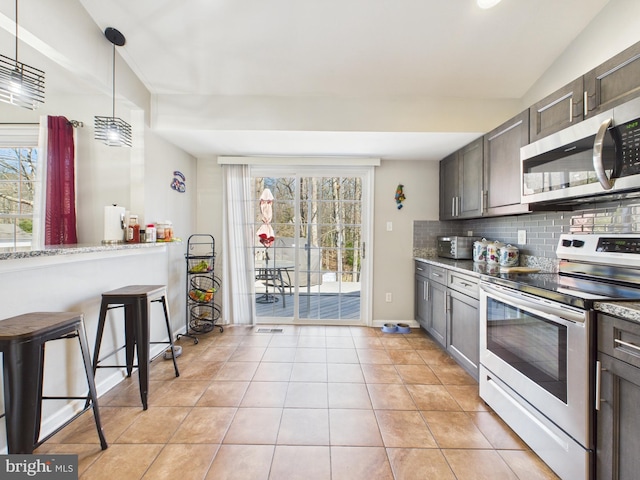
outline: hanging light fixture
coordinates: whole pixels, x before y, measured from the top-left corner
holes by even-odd
[[[0,101],[14,105],[34,110],[39,104],[44,102],[44,80],[45,72],[27,65],[18,61],[18,47],[19,43],[18,30],[18,0],[15,0],[15,60],[0,54]]]
[[[124,45],[126,40],[123,34],[113,27],[107,27],[104,33],[105,37],[113,44],[112,86],[112,117],[94,116],[95,139],[101,141],[109,146],[131,146],[131,126],[122,119],[115,117],[115,47]]]

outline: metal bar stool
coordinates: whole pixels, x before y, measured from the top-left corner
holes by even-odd
[[[0,350],[3,354],[5,410],[8,450],[9,454],[31,454],[33,450],[69,424],[92,406],[95,421],[102,449],[107,449],[107,444],[101,424],[97,400],[97,395],[82,314],[71,312],[38,312],[25,314],[0,321]],[[54,340],[74,338],[78,337],[89,389],[88,396],[77,397],[43,396],[43,382],[45,351],[45,343]],[[85,408],[44,438],[39,440],[40,435],[42,400],[86,400]]]
[[[148,408],[150,348],[150,344],[170,344],[175,372],[175,377],[179,376],[170,323],[166,289],[165,285],[131,285],[103,293],[100,311],[93,361],[93,367],[94,375],[97,368],[119,368],[126,367],[127,376],[131,376],[134,367],[138,368],[140,393],[144,411]],[[106,355],[102,358],[99,357],[104,328],[108,311],[117,308],[124,308],[125,334],[125,345]],[[152,302],[162,303],[169,341],[150,342],[150,306]],[[125,348],[126,365],[100,365],[105,359],[117,353],[121,348]],[[134,364],[134,350],[137,354],[137,364]]]

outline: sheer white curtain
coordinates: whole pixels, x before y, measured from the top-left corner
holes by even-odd
[[[32,239],[32,249],[37,250],[43,248],[45,243],[44,239],[45,231],[45,216],[46,188],[47,180],[46,176],[47,170],[46,166],[47,162],[48,128],[47,116],[41,116],[40,119],[38,138],[39,154],[36,175],[38,183],[34,196],[33,218]]]
[[[223,251],[227,253],[223,257],[223,276],[226,286],[222,289],[223,294],[224,310],[223,319],[225,323],[240,324],[253,324],[255,317],[255,287],[252,242],[254,233],[252,221],[250,169],[249,165],[222,165],[224,178],[223,191]]]

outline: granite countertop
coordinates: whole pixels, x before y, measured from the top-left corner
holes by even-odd
[[[64,245],[48,246],[39,250],[34,250],[7,252],[0,252],[0,260],[10,260],[28,258],[44,257],[68,255],[83,253],[105,252],[123,250],[152,248],[182,242],[158,242],[154,243],[137,243],[109,244],[105,245],[101,244],[82,244]]]
[[[494,275],[499,272],[499,266],[494,265],[474,263],[472,260],[456,260],[439,257],[429,252],[418,252],[417,256],[414,251],[414,260],[459,271],[465,273],[478,277],[485,275]],[[594,302],[594,309],[598,312],[608,314],[634,322],[640,323],[640,302],[620,301],[612,301],[610,302]],[[524,266],[528,266],[540,268],[542,273],[555,271],[553,267],[553,260],[548,261],[535,257],[530,257],[520,262]]]
[[[621,301],[619,302],[595,302],[594,307],[597,311],[625,319],[633,322],[640,323],[640,303],[637,302]]]

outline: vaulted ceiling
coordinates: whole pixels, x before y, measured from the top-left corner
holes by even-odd
[[[152,126],[169,139],[194,155],[222,154],[311,155],[351,155],[414,159],[437,159],[479,135],[505,112],[514,113],[522,97],[605,5],[609,0],[504,0],[491,10],[481,10],[472,0],[78,0],[102,32],[109,25],[125,34],[128,43],[117,51],[152,94]]]

